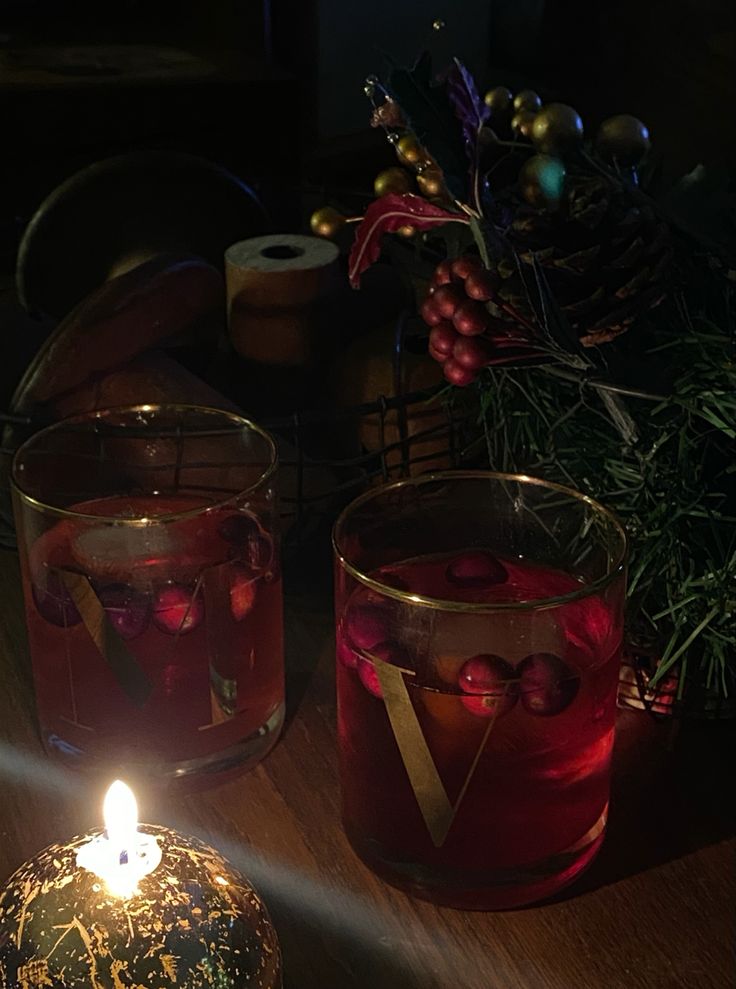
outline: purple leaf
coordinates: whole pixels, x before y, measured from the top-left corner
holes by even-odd
[[[462,214],[452,213],[429,202],[420,196],[408,193],[402,195],[390,194],[373,201],[369,206],[357,229],[349,260],[349,280],[353,288],[358,288],[361,274],[377,260],[380,254],[380,241],[382,234],[396,231],[403,226],[410,225],[419,230],[425,230],[437,227],[449,222],[468,223],[468,219]]]
[[[446,80],[448,98],[462,126],[467,152],[472,161],[474,157],[479,132],[489,115],[489,109],[480,97],[473,77],[467,69],[456,57],[447,73]]]

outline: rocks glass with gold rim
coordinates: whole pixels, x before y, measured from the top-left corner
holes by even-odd
[[[623,621],[626,539],[620,524],[605,508],[580,493],[533,478],[483,472],[445,472],[388,485],[358,497],[343,513],[335,525],[338,728],[344,828],[355,851],[376,873],[413,894],[455,907],[489,909],[513,907],[549,896],[570,882],[591,862],[602,843],[606,824]]]
[[[145,405],[81,414],[37,432],[17,452],[11,473],[31,659],[41,733],[48,751],[72,764],[171,778],[250,765],[263,757],[276,741],[283,721],[282,597],[277,528],[276,451],[272,438],[260,427],[230,412],[185,405]]]

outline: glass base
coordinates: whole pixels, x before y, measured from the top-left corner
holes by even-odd
[[[502,910],[518,908],[551,897],[578,878],[594,860],[604,840],[608,809],[607,805],[593,827],[570,849],[547,859],[516,868],[498,869],[486,873],[458,874],[457,870],[442,870],[407,861],[398,861],[382,853],[378,843],[359,835],[346,824],[345,831],[352,848],[363,862],[383,880],[409,894],[437,905],[466,910]]]
[[[206,756],[177,762],[132,761],[97,758],[69,744],[57,735],[45,734],[43,740],[46,751],[53,758],[76,770],[92,775],[116,773],[122,773],[127,780],[142,779],[147,783],[176,784],[206,780],[210,782],[223,776],[239,774],[248,770],[263,760],[277,742],[284,722],[285,706],[283,701],[274,711],[270,717],[258,730],[227,749],[215,751]]]

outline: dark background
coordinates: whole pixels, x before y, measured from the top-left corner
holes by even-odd
[[[733,0],[461,0],[427,5],[423,0],[378,0],[364,4],[333,0],[120,0],[112,5],[86,0],[0,0],[0,269],[11,270],[19,235],[38,204],[59,182],[85,164],[108,155],[143,148],[170,148],[198,152],[224,164],[257,187],[271,208],[277,228],[304,229],[303,189],[343,184],[369,189],[374,170],[393,161],[381,134],[367,128],[368,106],[361,89],[365,73],[384,69],[386,53],[404,62],[428,45],[439,60],[456,53],[475,70],[481,89],[501,83],[534,86],[548,99],[557,98],[576,105],[590,129],[610,113],[631,112],[648,122],[666,176],[674,177],[700,163],[734,158],[735,37]],[[442,32],[431,31],[436,16],[447,23]],[[132,61],[114,47],[125,45]]]

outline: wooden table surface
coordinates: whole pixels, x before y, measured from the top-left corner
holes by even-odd
[[[216,845],[251,877],[264,895],[281,939],[287,989],[724,989],[736,984],[733,940],[736,923],[731,759],[733,726],[713,724],[674,729],[639,712],[623,712],[620,722],[609,836],[598,859],[577,885],[551,903],[503,913],[459,912],[416,901],[378,881],[353,855],[340,829],[334,731],[333,650],[328,587],[295,579],[286,602],[288,719],[282,740],[261,766],[238,778],[197,793],[138,792],[142,819],[178,827]],[[61,772],[44,756],[37,734],[16,556],[2,550],[0,566],[0,883],[40,848],[98,825],[103,784]]]

